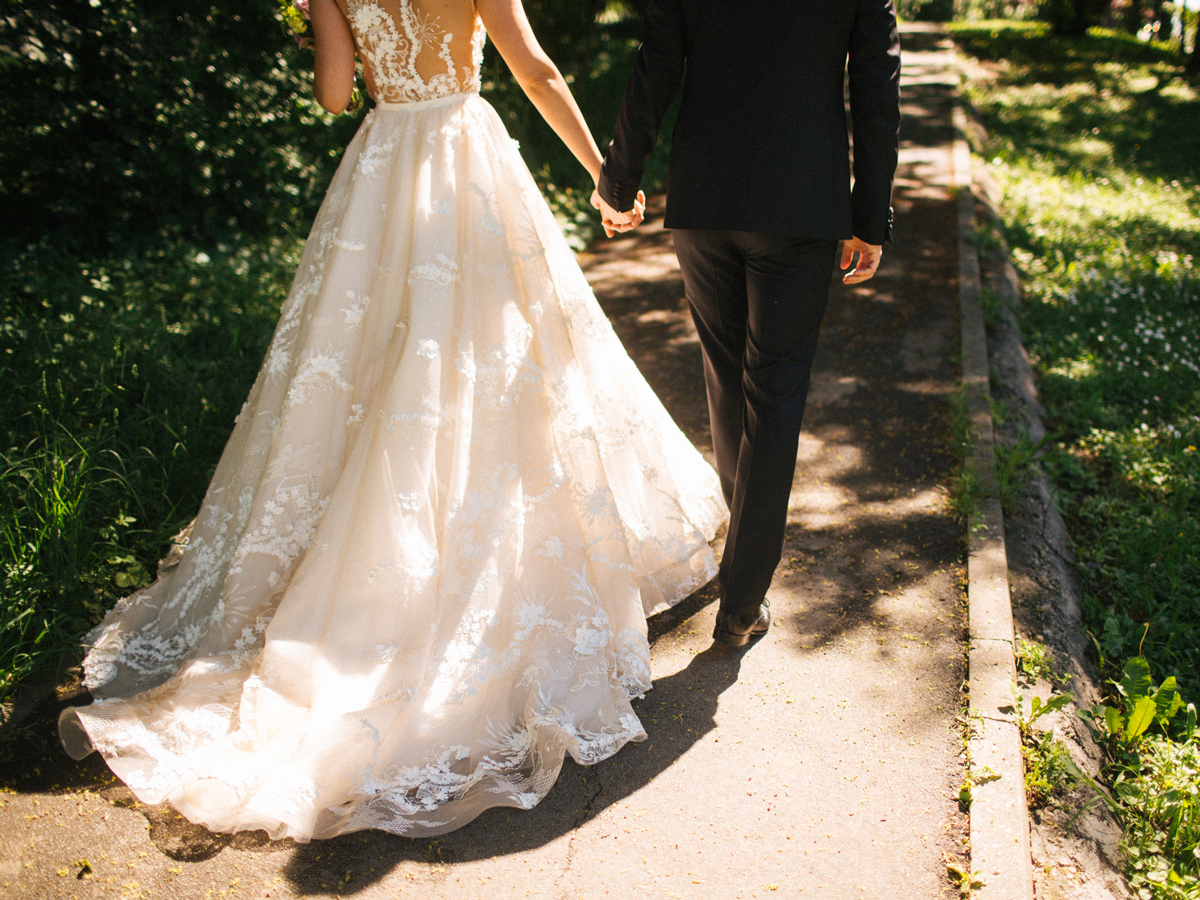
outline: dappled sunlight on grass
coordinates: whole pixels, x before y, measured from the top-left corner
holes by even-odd
[[[1144,655],[1158,681],[1175,674],[1184,699],[1200,699],[1200,299],[1200,87],[1181,78],[1182,57],[1169,49],[1094,30],[1087,39],[1055,40],[1036,32],[996,30],[959,29],[960,43],[976,56],[967,94],[988,133],[976,147],[1001,191],[1005,231],[1026,293],[1021,324],[1057,443],[1041,461],[1053,476],[1075,546],[1084,593],[1085,626],[1094,637],[1104,677],[1118,676],[1126,660]],[[1142,780],[1141,762],[1112,757],[1109,772],[1125,805],[1131,881],[1146,899],[1185,895],[1160,887],[1171,882],[1191,892],[1200,887],[1200,867],[1188,841],[1176,842],[1177,825],[1159,815],[1165,790],[1191,791],[1185,814],[1193,818],[1200,789],[1194,770],[1173,786]],[[1194,739],[1176,724],[1162,727],[1194,750]]]
[[[1007,36],[1003,64],[981,68],[968,91],[989,132],[981,151],[1002,191],[1006,231],[1029,303],[1023,321],[1027,343],[1041,376],[1041,393],[1063,438],[1054,461],[1083,562],[1090,611],[1104,651],[1117,661],[1141,638],[1139,622],[1153,621],[1145,652],[1158,667],[1178,673],[1185,692],[1200,692],[1200,652],[1185,647],[1177,635],[1191,632],[1200,610],[1200,587],[1184,573],[1200,574],[1200,550],[1179,550],[1187,520],[1197,515],[1197,487],[1185,477],[1167,498],[1142,467],[1124,466],[1128,446],[1145,446],[1149,435],[1181,471],[1191,471],[1187,448],[1200,440],[1200,289],[1193,262],[1200,254],[1200,96],[1194,86],[1176,84],[1170,97],[1144,93],[1151,79],[1163,84],[1172,60],[1156,48],[1127,48],[1131,62],[1099,61],[1108,49],[1125,46],[1109,37],[1070,42]],[[1038,60],[1023,77],[1012,61]],[[976,53],[987,38],[977,35],[967,43]],[[1176,558],[1169,576],[1159,563]]]

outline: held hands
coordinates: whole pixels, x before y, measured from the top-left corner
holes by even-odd
[[[614,209],[600,197],[598,190],[594,190],[591,199],[592,206],[600,210],[602,214],[602,222],[606,236],[610,238],[616,233],[622,233],[630,231],[640,225],[644,218],[645,198],[643,191],[638,191],[633,209],[627,212],[620,212]]]
[[[857,262],[853,269],[843,276],[843,283],[848,284],[856,284],[870,279],[875,275],[882,257],[882,245],[871,245],[856,237],[844,241],[841,257],[840,267],[844,270],[850,267],[856,252],[858,256]]]

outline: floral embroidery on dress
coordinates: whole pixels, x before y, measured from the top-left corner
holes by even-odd
[[[346,291],[346,297],[351,303],[350,307],[345,307],[340,310],[344,315],[344,323],[350,325],[356,325],[361,324],[370,301],[370,297],[360,296],[352,289]]]
[[[410,109],[384,104],[369,113],[347,150],[315,221],[258,378],[236,423],[189,536],[152,585],[123,600],[91,635],[84,676],[99,702],[74,713],[88,739],[146,804],[171,800],[184,815],[223,831],[259,829],[304,841],[369,827],[413,836],[445,832],[497,804],[531,808],[551,789],[564,756],[590,764],[647,735],[630,702],[652,687],[646,615],[669,606],[712,578],[717,568],[707,541],[725,516],[717,477],[672,422],[623,350],[495,111],[476,94],[484,34],[469,0],[439,2],[440,21],[414,0],[350,0],[351,24],[382,101],[413,101],[466,93],[460,100]]]
[[[459,267],[457,262],[449,258],[444,253],[437,253],[432,262],[415,266],[411,269],[408,282],[411,285],[420,280],[430,281],[442,287],[446,287],[458,280]]]
[[[407,0],[401,0],[398,6],[398,17],[394,17],[373,0],[351,0],[348,4],[349,20],[373,75],[379,100],[390,102],[411,102],[434,99],[452,94],[479,90],[479,77],[485,33],[477,19],[472,33],[470,62],[462,66],[463,78],[460,83],[451,49],[454,35],[442,29],[436,16],[421,13]],[[432,45],[445,69],[424,80],[418,70],[418,60],[424,50]]]

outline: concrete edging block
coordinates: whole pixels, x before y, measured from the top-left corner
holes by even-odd
[[[989,900],[1033,900],[1033,886],[1030,839],[1019,731],[1015,723],[984,719],[976,724],[975,735],[970,739],[972,787],[970,818],[971,869],[983,884],[972,896]]]
[[[971,793],[970,820],[971,870],[983,884],[972,894],[982,900],[1033,900],[1033,880],[1028,807],[1025,794],[1021,743],[1010,685],[1015,678],[1014,641],[1003,518],[995,477],[994,437],[990,411],[989,370],[978,251],[974,242],[975,223],[970,152],[966,139],[966,115],[959,98],[954,109],[954,176],[958,199],[959,292],[961,315],[962,380],[975,443],[968,465],[974,469],[986,497],[981,504],[981,519],[968,527],[968,589],[970,644],[968,660],[972,731],[969,741]]]
[[[1014,701],[1010,687],[1016,676],[1012,645],[1007,641],[971,640],[969,652],[969,687],[970,705],[973,712],[986,719],[1015,723]]]

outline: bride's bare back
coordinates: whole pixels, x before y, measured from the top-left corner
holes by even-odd
[[[350,26],[359,56],[363,62],[368,91],[377,102],[399,103],[427,100],[479,89],[479,75],[485,32],[472,0],[338,0],[339,7]]]
[[[323,107],[335,113],[346,109],[354,85],[355,55],[363,60],[370,95],[380,102],[412,102],[478,90],[485,28],[518,83],[550,125],[596,182],[603,160],[562,75],[540,47],[519,0],[309,0],[315,37],[314,94]]]

